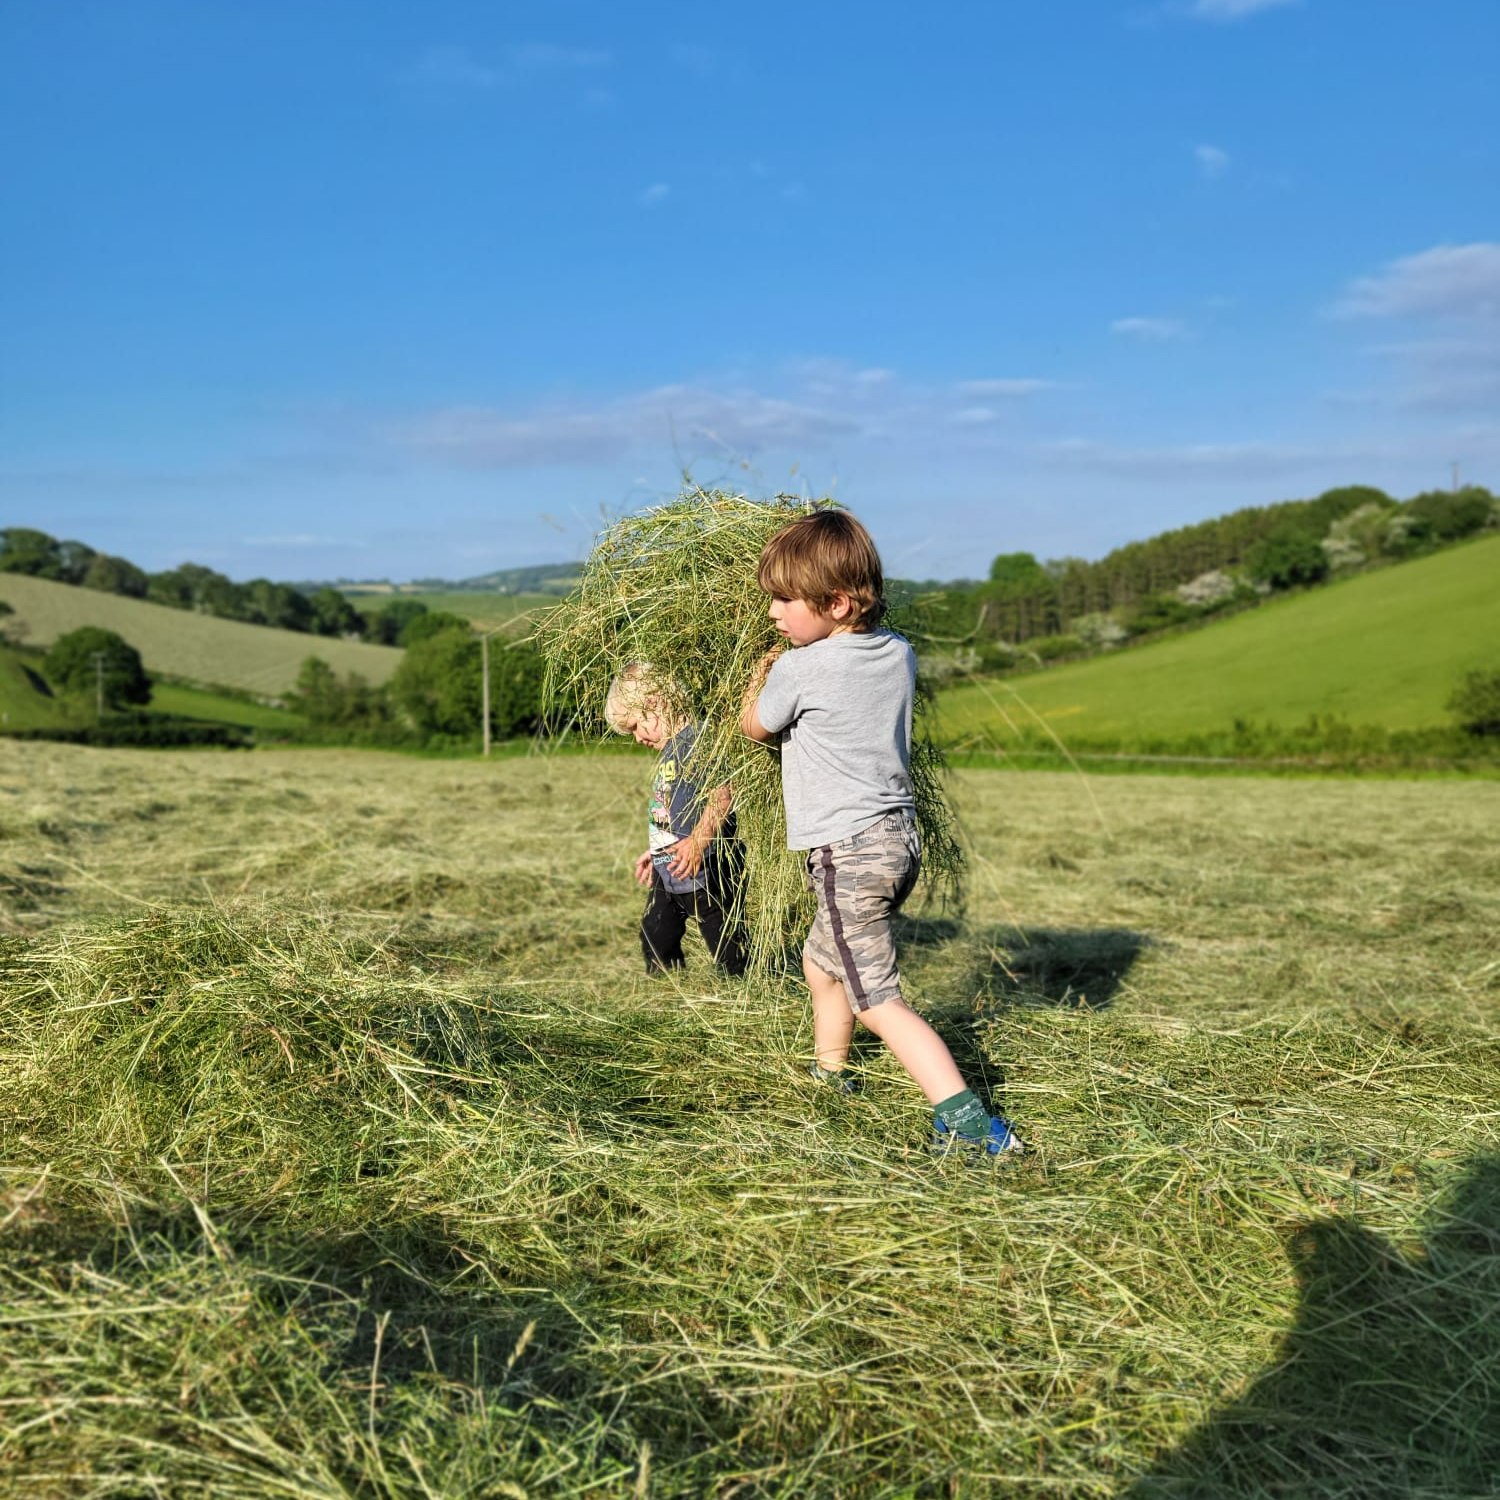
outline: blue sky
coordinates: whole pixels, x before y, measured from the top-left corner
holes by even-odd
[[[893,573],[931,578],[980,574],[999,550],[1082,556],[1230,509],[1367,481],[1404,496],[1461,476],[1500,488],[1500,138],[1492,96],[1500,17],[1496,0],[1013,0],[744,6],[256,0],[7,0],[0,8],[0,516],[162,568],[191,558],[241,578],[450,577],[583,555],[602,520],[675,492],[682,474],[753,493],[834,493],[870,522]]]

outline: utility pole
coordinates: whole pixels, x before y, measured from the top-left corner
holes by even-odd
[[[482,667],[482,730],[483,756],[488,758],[491,750],[490,677],[489,632],[481,632]]]
[[[96,670],[96,722],[102,721],[104,704],[104,664],[106,657],[106,653],[102,651],[94,651],[92,657]]]
[[[1460,463],[1456,460],[1451,463],[1452,492],[1457,493],[1460,488]]]

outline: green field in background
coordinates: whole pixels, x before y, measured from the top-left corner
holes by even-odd
[[[138,651],[149,672],[273,697],[292,688],[304,659],[317,655],[339,673],[356,672],[377,686],[390,678],[402,658],[400,649],[246,624],[18,574],[0,573],[0,600],[10,604],[25,627],[25,644],[44,648],[64,634],[88,624],[115,631]]]
[[[1466,670],[1500,666],[1500,535],[1291,597],[1271,600],[1254,610],[1186,633],[1032,675],[963,684],[939,693],[936,708],[941,737],[955,745],[1013,743],[1018,729],[1048,726],[1067,742],[1225,731],[1235,719],[1292,727],[1314,713],[1395,730],[1439,726],[1448,721],[1445,702]]]

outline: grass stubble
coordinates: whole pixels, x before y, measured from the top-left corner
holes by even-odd
[[[1490,785],[1124,779],[1096,785],[1104,827],[1066,775],[961,772],[956,797],[972,842],[967,911],[917,910],[903,932],[910,992],[1028,1135],[1034,1152],[1000,1174],[927,1162],[923,1105],[886,1057],[864,1052],[865,1095],[847,1102],[801,1086],[807,1025],[800,983],[773,970],[737,986],[700,959],[675,983],[638,974],[631,884],[649,756],[432,763],[360,752],[153,753],[0,744],[0,886],[6,898],[0,1045],[0,1492],[31,1496],[1478,1495],[1494,1492],[1500,1389],[1500,1049],[1494,1015],[1500,980],[1496,792]]]

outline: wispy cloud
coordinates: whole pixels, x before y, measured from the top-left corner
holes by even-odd
[[[356,536],[327,536],[310,533],[292,533],[242,537],[238,545],[278,550],[325,549],[357,549],[369,547],[368,539]]]
[[[554,464],[569,465],[615,461],[638,449],[660,449],[675,442],[707,446],[718,452],[746,455],[773,449],[795,450],[859,432],[864,425],[855,414],[801,400],[774,397],[748,390],[717,392],[699,386],[666,386],[590,407],[560,405],[520,412],[484,407],[451,407],[386,429],[386,439],[409,452],[462,467],[496,469]]]
[[[422,81],[434,86],[461,89],[490,90],[513,84],[530,75],[564,72],[592,72],[607,68],[612,64],[612,55],[605,50],[569,48],[546,43],[533,42],[510,45],[487,57],[476,56],[469,48],[457,45],[434,45],[423,52],[417,62],[416,75]]]
[[[1443,245],[1391,262],[1377,274],[1353,280],[1329,312],[1341,320],[1400,320],[1416,326],[1426,336],[1375,346],[1365,352],[1387,366],[1399,384],[1386,398],[1400,408],[1431,414],[1500,410],[1500,243],[1480,242],[1464,245]]]
[[[1111,333],[1145,342],[1158,343],[1177,341],[1187,338],[1190,330],[1182,320],[1160,317],[1132,316],[1115,320],[1110,326]]]
[[[656,182],[644,189],[638,196],[638,202],[643,207],[649,208],[658,206],[670,196],[671,188],[669,184],[662,182]]]
[[[1479,242],[1463,245],[1443,245],[1391,262],[1381,273],[1353,281],[1332,310],[1335,316],[1348,318],[1379,317],[1500,318],[1500,242]]]
[[[1288,5],[1300,3],[1300,0],[1191,0],[1186,9],[1187,14],[1197,19],[1215,22],[1230,22],[1242,20],[1259,13]]]
[[[1200,144],[1194,148],[1194,154],[1201,175],[1205,178],[1211,180],[1221,177],[1228,171],[1231,161],[1229,154],[1220,148],[1206,144]]]
[[[1025,397],[1047,390],[1056,388],[1057,382],[1035,378],[991,378],[958,382],[954,389],[962,396],[985,399],[996,398],[1001,399]]]
[[[1050,463],[1128,478],[1165,479],[1195,475],[1254,478],[1269,477],[1347,461],[1349,454],[1296,445],[1262,442],[1131,447],[1079,438],[1042,446],[1041,453]]]

